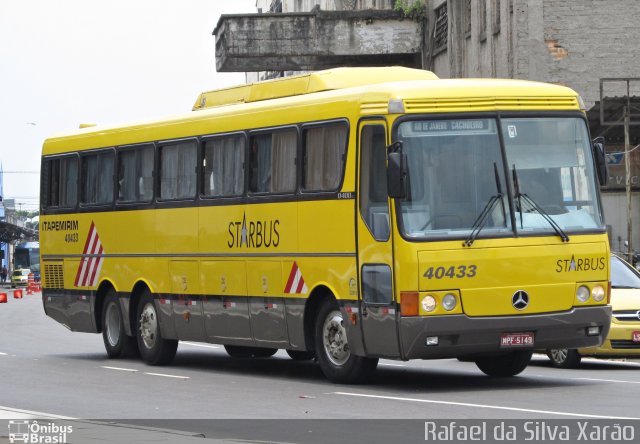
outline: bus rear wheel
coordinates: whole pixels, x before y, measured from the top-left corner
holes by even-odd
[[[174,359],[179,341],[171,339],[165,339],[161,336],[159,319],[153,298],[150,292],[146,291],[141,295],[138,307],[137,320],[137,326],[136,330],[138,347],[143,361],[150,365],[167,365]]]
[[[274,348],[248,347],[249,346],[241,346],[225,345],[224,347],[226,351],[231,357],[236,358],[253,358],[270,357],[274,355],[278,350]]]
[[[532,351],[528,350],[516,350],[504,355],[487,357],[476,359],[475,362],[479,369],[487,375],[493,377],[509,377],[514,376],[520,373],[526,368],[530,361],[532,356]]]
[[[102,335],[106,351],[109,358],[117,358],[130,356],[133,357],[138,354],[138,348],[136,338],[125,335],[124,320],[119,300],[114,289],[109,289],[106,293],[102,310]]]
[[[321,306],[316,318],[315,329],[315,349],[318,362],[323,373],[331,382],[350,384],[364,382],[370,377],[377,365],[379,359],[357,356],[352,353],[348,343],[343,316],[336,302],[332,300],[327,300]]]

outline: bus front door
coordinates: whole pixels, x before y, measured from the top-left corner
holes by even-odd
[[[386,156],[387,136],[386,121],[365,121],[360,125],[359,150],[359,194],[358,198],[359,214],[357,218],[358,244],[358,262],[360,281],[360,289],[359,294],[362,313],[361,327],[367,354],[372,356],[396,358],[400,356],[397,328],[397,305],[393,296],[393,279],[392,266],[393,262],[390,218],[386,176]]]

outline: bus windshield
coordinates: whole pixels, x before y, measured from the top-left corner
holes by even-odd
[[[514,233],[554,233],[553,221],[562,231],[573,232],[600,230],[603,226],[597,195],[593,163],[587,129],[583,119],[576,117],[520,117],[496,119],[492,118],[423,120],[403,121],[398,128],[398,139],[403,141],[403,147],[408,159],[408,195],[399,204],[399,225],[404,236],[410,238],[464,237],[482,220],[482,236],[502,236]]]

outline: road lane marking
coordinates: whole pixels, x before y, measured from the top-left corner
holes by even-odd
[[[107,369],[121,371],[134,372],[138,372],[138,370],[137,369],[123,368],[107,366],[101,366],[102,368]]]
[[[46,413],[3,406],[0,406],[0,419],[49,419],[72,420],[77,420],[77,418],[57,415]]]
[[[636,381],[618,380],[610,379],[590,378],[583,377],[581,378],[567,378],[565,379],[578,380],[585,380],[589,381],[606,382],[619,383],[636,384],[640,384],[640,381]]]
[[[185,379],[190,379],[190,377],[174,375],[170,375],[166,374],[155,373],[145,372],[144,374],[148,375],[166,377],[170,378]]]
[[[504,406],[488,405],[468,403],[448,401],[422,399],[416,398],[408,398],[388,396],[363,394],[359,393],[339,392],[332,392],[331,394],[346,396],[370,398],[387,400],[435,404],[489,409],[533,413],[548,414],[553,415],[600,419],[627,420],[640,420],[640,417],[627,417],[611,416],[595,415],[579,413],[563,412],[521,408]]]
[[[204,344],[190,342],[180,341],[180,345],[181,344],[198,347],[209,348],[214,349],[218,349],[222,348],[220,346]]]
[[[6,356],[8,354],[6,353],[0,352],[0,355]]]

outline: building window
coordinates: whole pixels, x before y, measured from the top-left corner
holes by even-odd
[[[435,21],[433,41],[434,45],[434,54],[446,50],[447,46],[448,28],[448,19],[447,6],[446,2],[435,10]]]
[[[492,30],[493,34],[497,34],[500,32],[501,12],[500,10],[501,4],[500,0],[492,0]]]
[[[272,0],[270,5],[269,12],[274,13],[281,13],[283,12],[282,7],[282,1],[280,0]]]
[[[293,129],[289,129],[257,134],[251,137],[250,144],[250,179],[249,188],[252,193],[290,193],[296,190],[296,176],[297,131]]]
[[[307,191],[335,191],[341,183],[347,140],[347,127],[344,123],[319,127],[306,129],[303,136],[304,144],[304,170],[303,189]]]
[[[479,0],[479,12],[478,16],[479,24],[479,37],[480,41],[486,41],[486,23],[487,19],[486,10],[486,0]]]
[[[203,195],[208,197],[231,196],[238,196],[242,194],[244,190],[244,177],[245,137],[242,135],[236,135],[216,138],[205,143],[203,155]]]
[[[197,145],[195,141],[183,142],[159,147],[160,165],[160,199],[187,199],[194,198],[196,193],[197,163]]]
[[[153,146],[146,146],[141,148],[121,150],[118,154],[118,196],[117,200],[120,202],[148,202],[152,200],[153,196],[153,180],[154,158],[154,150]]]
[[[465,38],[471,38],[471,4],[472,0],[465,0],[464,6],[463,17],[463,29]]]
[[[103,205],[113,203],[114,180],[115,158],[113,150],[87,155],[81,157],[81,196],[80,203],[88,205]]]

